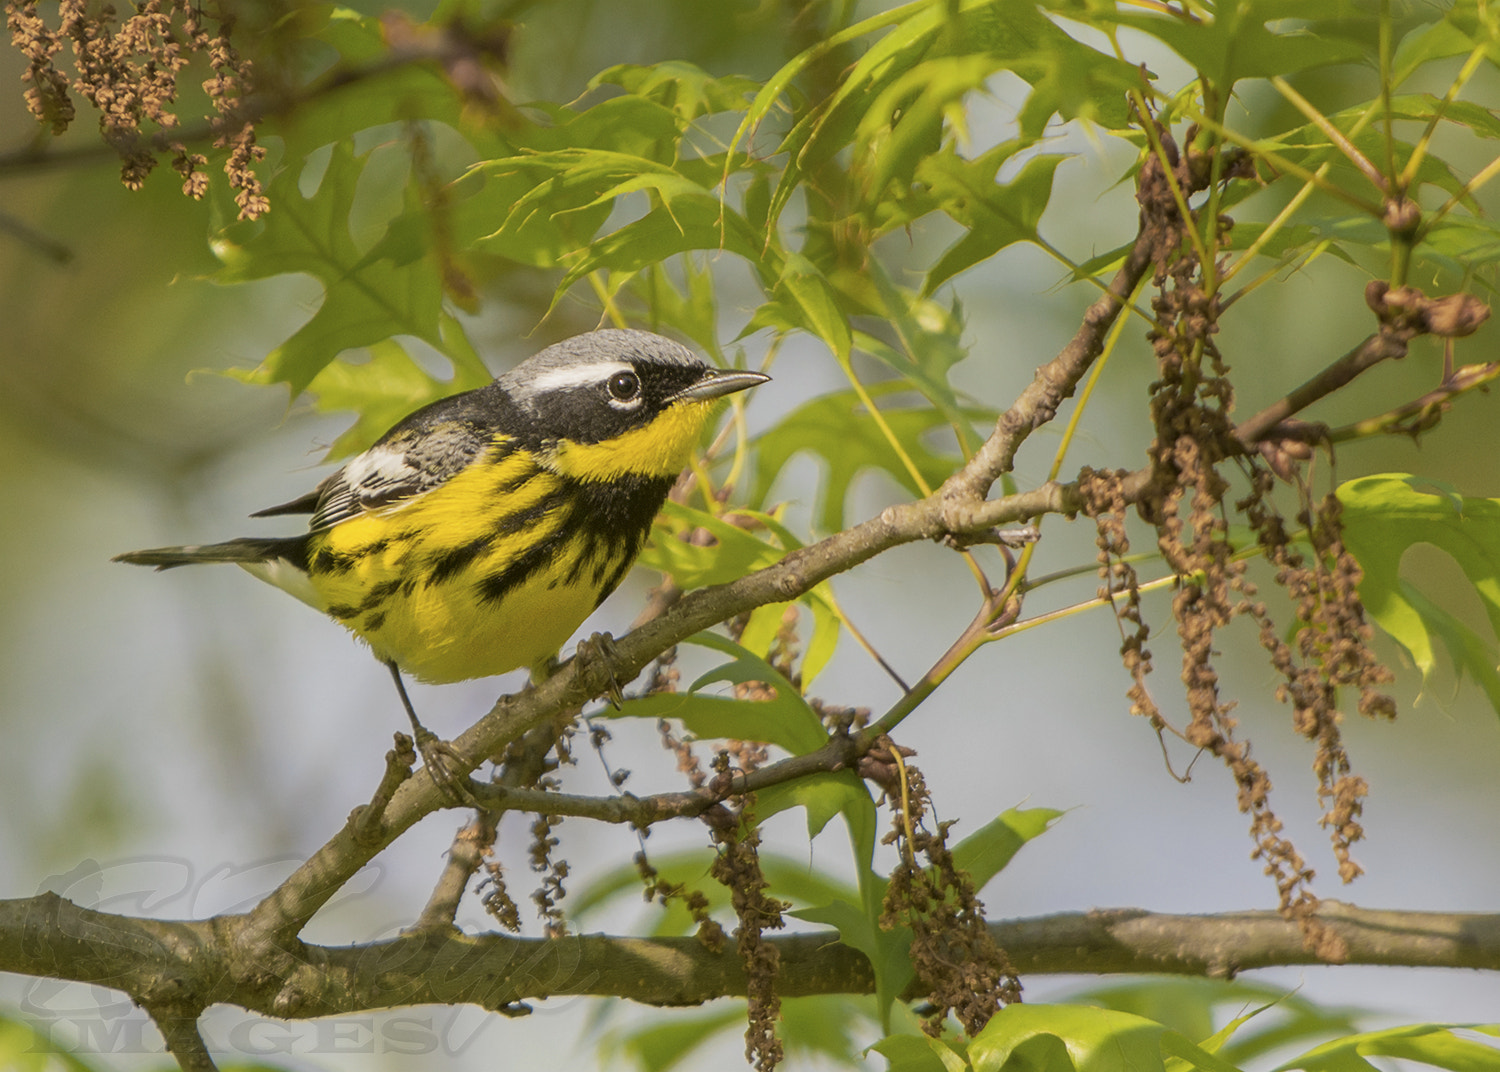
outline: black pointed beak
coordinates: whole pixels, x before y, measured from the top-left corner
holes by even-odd
[[[671,401],[707,401],[750,388],[770,380],[769,376],[761,373],[733,370],[709,369],[698,382],[678,393]]]

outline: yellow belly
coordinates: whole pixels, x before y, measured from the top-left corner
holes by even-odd
[[[394,661],[402,670],[427,683],[443,683],[494,675],[540,663],[557,652],[597,604],[598,591],[588,585],[561,586],[550,573],[540,573],[521,583],[500,603],[485,603],[474,597],[469,587],[454,583],[419,587],[409,594],[398,592],[385,602],[376,628],[367,628],[358,618],[343,623],[367,642],[378,657]]]
[[[564,481],[520,453],[502,461],[474,466],[430,492],[394,506],[345,521],[316,536],[309,548],[309,580],[325,610],[369,644],[375,654],[424,682],[444,683],[497,674],[538,664],[557,652],[619,577],[623,557],[612,542],[585,538],[579,531]]]

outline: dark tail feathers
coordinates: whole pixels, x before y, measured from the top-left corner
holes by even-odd
[[[238,538],[223,543],[149,549],[124,553],[113,557],[113,561],[145,566],[153,566],[158,570],[199,563],[251,563],[283,558],[304,571],[307,567],[306,554],[307,536],[303,536],[272,538]]]

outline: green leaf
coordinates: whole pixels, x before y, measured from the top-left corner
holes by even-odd
[[[1026,0],[1000,0],[977,5],[962,14],[943,41],[944,50],[960,54],[979,53],[992,57],[999,67],[1014,73],[1032,87],[1017,118],[1021,141],[1028,146],[1044,136],[1054,114],[1065,120],[1083,119],[1116,131],[1128,125],[1127,92],[1140,86],[1140,68],[1084,43],[1055,24],[1037,5]]]
[[[870,45],[817,110],[804,116],[785,137],[777,151],[788,159],[767,211],[769,225],[774,226],[806,173],[828,160],[850,141],[870,97],[881,92],[885,85],[919,61],[953,17],[949,0],[922,0],[887,13],[894,28]],[[761,121],[761,116],[770,112],[766,94],[774,88],[779,96],[783,78],[789,80],[823,48],[807,49],[777,74],[758,97],[735,140]],[[987,0],[957,0],[959,9]],[[872,19],[863,24],[871,30],[882,27]]]
[[[658,693],[625,701],[618,710],[607,710],[598,717],[621,718],[676,718],[698,738],[717,739],[735,738],[776,744],[795,755],[813,751],[827,742],[827,733],[818,717],[787,679],[762,659],[724,637],[709,633],[700,633],[686,641],[734,656],[733,660],[703,674],[685,693]],[[751,701],[706,694],[698,691],[713,683],[741,684],[751,682],[760,683],[774,691],[774,699]]]
[[[857,277],[869,283],[870,304],[879,317],[888,323],[894,335],[894,345],[865,332],[855,331],[855,348],[876,358],[916,389],[938,409],[956,433],[965,458],[977,449],[979,438],[973,434],[972,420],[949,381],[950,370],[969,355],[962,336],[966,326],[961,305],[955,297],[951,306],[942,305],[907,288],[898,287],[877,260],[873,260]]]
[[[730,582],[781,560],[790,548],[774,545],[748,529],[698,509],[668,501],[652,527],[649,543],[639,558],[639,564],[671,576],[677,586],[685,590]],[[712,536],[714,543],[706,544],[690,539],[699,529]]]
[[[1418,251],[1423,255],[1446,261],[1461,273],[1467,268],[1500,263],[1500,227],[1488,219],[1451,213],[1424,233]]]
[[[1365,572],[1359,587],[1360,597],[1373,620],[1407,650],[1428,684],[1436,667],[1434,638],[1443,642],[1457,671],[1471,675],[1500,713],[1500,680],[1495,643],[1479,636],[1428,598],[1418,587],[1400,576],[1401,557],[1416,543],[1429,543],[1454,558],[1474,588],[1494,631],[1500,634],[1500,500],[1465,497],[1451,492],[1440,494],[1422,490],[1423,480],[1406,474],[1379,474],[1344,483],[1337,491],[1343,510],[1344,543]]]
[[[1180,1034],[1150,1020],[1130,1014],[1085,1006],[1016,1004],[1001,1009],[969,1044],[968,1054],[975,1072],[998,1072],[1018,1049],[1038,1039],[1055,1038],[1076,1072],[1148,1072],[1165,1069],[1169,1057],[1205,1072],[1238,1072],[1236,1066],[1211,1053]],[[1041,1042],[1042,1051],[1032,1050],[1033,1063],[1038,1052],[1046,1052],[1050,1059],[1039,1067],[1054,1068],[1059,1047],[1049,1042]]]
[[[847,1063],[859,1046],[855,1041],[855,1032],[872,1013],[870,998],[836,994],[784,998],[782,1003],[780,1024],[777,1031],[790,1059],[822,1057],[827,1060],[815,1062],[820,1066],[833,1067]],[[789,1062],[787,1068],[804,1067],[809,1065]]]
[[[741,76],[713,77],[696,65],[685,61],[671,60],[650,65],[620,64],[605,69],[589,80],[589,88],[593,89],[603,85],[614,85],[671,110],[680,119],[686,122],[704,115],[746,108],[750,98],[760,88],[758,83]]]
[[[1374,19],[1342,4],[1317,3],[1312,0],[1257,0],[1253,3],[1229,3],[1217,5],[1212,18],[1187,18],[1125,11],[1101,16],[1159,39],[1210,80],[1218,91],[1227,95],[1235,82],[1249,78],[1267,78],[1339,63],[1356,62],[1364,58],[1364,50],[1349,39],[1311,33],[1305,29],[1302,20],[1332,17]],[[1274,20],[1281,28],[1273,32],[1267,25]]]
[[[464,100],[437,64],[394,62],[378,17],[331,4],[312,4],[298,9],[296,16],[307,40],[321,42],[335,50],[343,70],[364,72],[383,67],[380,77],[358,77],[358,87],[305,94],[294,108],[277,109],[263,121],[260,134],[284,139],[286,160],[299,161],[319,147],[343,141],[373,127],[422,119],[438,121],[456,129],[465,129],[469,137],[483,136],[463,119]]]
[[[779,812],[792,807],[805,807],[808,836],[814,839],[833,817],[859,806],[861,797],[868,801],[869,794],[863,783],[850,771],[820,773],[770,787],[757,793],[755,813],[757,821],[762,821]]]
[[[12,1072],[100,1072],[102,1067],[58,1049],[46,1035],[36,1030],[22,1019],[0,1016],[0,1066]]]
[[[1451,1025],[1426,1023],[1393,1028],[1352,1035],[1329,1042],[1280,1065],[1274,1072],[1299,1069],[1309,1072],[1355,1072],[1379,1067],[1366,1059],[1370,1057],[1399,1058],[1457,1072],[1495,1072],[1500,1069],[1500,1047],[1459,1036],[1453,1032],[1457,1027],[1492,1035],[1500,1035],[1500,1025]]]
[[[598,268],[632,273],[660,263],[677,254],[695,250],[732,252],[750,262],[762,277],[774,279],[780,264],[780,253],[740,215],[726,206],[711,192],[683,181],[672,186],[667,202],[589,243],[560,285],[560,290]],[[657,192],[668,189],[664,183]]]
[[[706,1013],[678,1013],[667,1017],[645,1019],[644,1025],[608,1033],[600,1042],[599,1048],[611,1067],[619,1067],[627,1062],[643,1072],[664,1072],[680,1066],[689,1056],[717,1035],[745,1022],[745,1010],[742,1002],[734,1002],[723,1008],[716,1008]]]
[[[802,545],[773,515],[749,510],[734,510],[735,515],[755,522],[779,541],[779,545],[767,542],[750,529],[685,505],[668,502],[655,522],[649,543],[640,560],[642,565],[672,576],[677,585],[685,589],[729,582],[777,562]],[[802,658],[801,681],[804,692],[825,666],[836,648],[843,616],[832,594],[831,584],[825,580],[795,601],[811,608],[815,626]],[[754,611],[739,641],[742,647],[759,656],[767,655],[789,603],[766,604]],[[710,534],[714,541],[704,544],[699,532]]]
[[[683,285],[678,286],[661,262],[650,264],[631,278],[629,285],[648,309],[651,317],[649,326],[655,331],[668,324],[694,343],[718,365],[728,364],[720,344],[720,325],[715,273],[710,265],[699,265],[693,256],[683,256],[679,260]]]
[[[821,501],[817,524],[822,531],[837,532],[845,527],[845,501],[856,477],[869,468],[882,471],[914,497],[922,492],[891,445],[852,390],[820,396],[792,411],[770,430],[755,438],[752,445],[759,452],[752,501],[764,502],[773,482],[793,457],[807,450],[823,461],[827,471],[819,486]],[[928,434],[947,425],[942,414],[927,405],[914,407],[893,404],[881,406],[881,414],[930,488],[939,486],[961,462],[957,456],[938,454],[924,443]],[[869,386],[869,394],[877,400],[903,390],[903,383],[886,383]],[[986,411],[968,410],[969,419],[990,423],[995,418]]]
[[[982,87],[1000,65],[989,56],[967,55],[923,61],[901,75],[882,91],[861,118],[856,131],[856,159],[866,185],[865,198],[878,201],[891,181],[910,186],[920,161],[939,148],[946,116],[971,92]]]
[[[922,1035],[897,1034],[889,1035],[869,1047],[888,1059],[887,1072],[964,1072],[971,1067],[949,1040],[928,1038]]]
[[[775,296],[784,314],[792,325],[804,330],[823,341],[842,364],[848,362],[852,346],[852,336],[847,314],[841,309],[838,294],[810,259],[799,254],[788,253],[782,273],[775,286]]]
[[[788,914],[805,921],[833,926],[838,932],[842,943],[863,953],[871,964],[875,975],[877,1006],[884,1022],[891,1005],[915,976],[909,955],[912,933],[908,928],[900,926],[887,931],[878,925],[878,900],[873,911],[848,899],[836,899],[822,905],[794,911]]]
[[[1107,983],[1070,992],[1068,999],[1071,1003],[1095,1005],[1155,1020],[1189,1038],[1203,1039],[1202,1046],[1241,1066],[1272,1051],[1283,1051],[1295,1044],[1353,1032],[1364,1009],[1322,1006],[1279,987],[1241,979],[1231,980],[1154,977],[1143,977],[1123,983]],[[1238,1012],[1247,1009],[1216,1032],[1213,1025],[1222,1019],[1222,1011]],[[1259,1013],[1274,1009],[1276,1017],[1261,1017]]]
[[[1395,49],[1391,64],[1392,88],[1399,87],[1420,68],[1431,61],[1470,53],[1476,45],[1473,39],[1450,21],[1445,19],[1423,25],[1402,37]]]
[[[627,1061],[636,1068],[658,1072],[680,1067],[703,1046],[733,1026],[744,1027],[746,1012],[744,1001],[721,1002],[712,1014],[674,1012],[664,1017],[647,1019],[643,1027],[629,1027],[606,1034],[599,1045],[604,1067],[617,1068]],[[856,1046],[851,1033],[868,1014],[869,999],[837,994],[783,998],[777,1032],[790,1061],[824,1058],[835,1063],[846,1063]]]
[[[359,414],[355,424],[335,441],[328,454],[330,458],[347,456],[366,448],[399,420],[419,407],[454,392],[455,388],[464,390],[483,385],[479,383],[450,384],[432,377],[415,362],[396,339],[374,343],[369,349],[369,361],[358,364],[344,360],[334,360],[314,377],[307,389],[317,400],[317,409],[325,412],[351,410]]]
[[[213,248],[224,266],[216,276],[220,282],[239,282],[288,273],[308,273],[324,284],[324,297],[314,316],[252,371],[231,373],[248,383],[288,383],[294,395],[304,392],[318,374],[344,350],[376,344],[396,335],[417,337],[444,354],[451,352],[442,331],[442,273],[409,246],[413,236],[403,233],[401,242],[391,233],[367,253],[357,248],[348,228],[351,209],[356,203],[356,188],[367,157],[356,154],[350,142],[336,144],[318,189],[303,197],[297,172],[283,170],[270,184],[270,196],[277,209],[255,225],[236,224],[218,233]]]
[[[953,851],[955,865],[970,875],[977,893],[1005,867],[1024,844],[1048,830],[1064,813],[1053,809],[1036,808],[1024,810],[1009,809],[955,845]]]
[[[454,200],[448,219],[456,242],[463,248],[500,257],[533,268],[556,268],[566,256],[583,246],[610,215],[610,206],[580,207],[592,200],[593,190],[571,195],[566,205],[560,199],[555,212],[529,202],[522,208],[522,201],[544,184],[556,182],[554,171],[538,167],[527,160],[503,158],[472,170],[453,187]]]
[[[1054,173],[1063,158],[1054,154],[1031,158],[1009,184],[997,181],[998,168],[1016,152],[1016,143],[999,145],[970,162],[948,151],[924,159],[918,173],[941,208],[969,232],[948,248],[928,272],[922,293],[929,295],[950,278],[990,257],[1013,243],[1038,240],[1037,226],[1050,200]]]

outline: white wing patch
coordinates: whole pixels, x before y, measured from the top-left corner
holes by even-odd
[[[328,528],[363,512],[371,507],[415,493],[428,484],[422,471],[408,464],[406,446],[404,442],[399,449],[382,443],[373,447],[351,460],[332,480],[323,500],[310,521],[310,528],[315,531]]]

